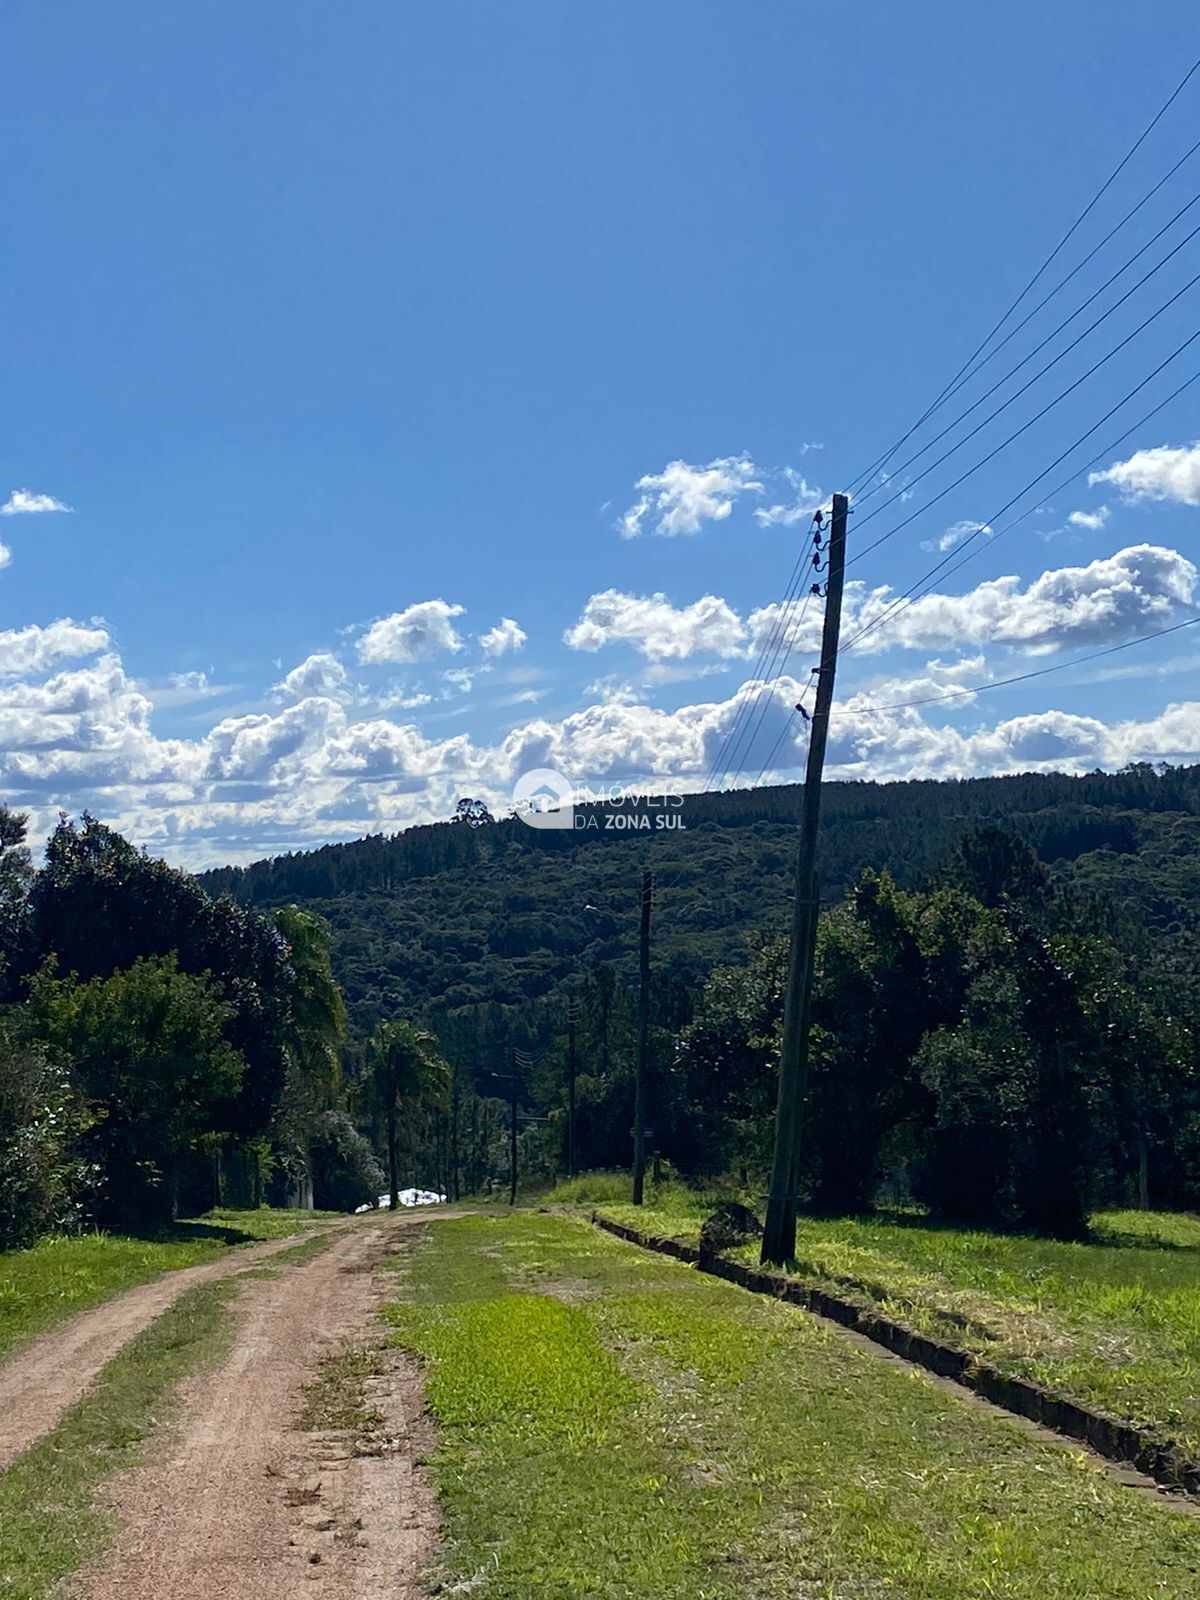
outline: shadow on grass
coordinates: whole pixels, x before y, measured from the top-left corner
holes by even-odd
[[[1200,1244],[1187,1244],[1164,1238],[1160,1235],[1123,1232],[1113,1229],[1107,1229],[1102,1232],[1090,1232],[1082,1242],[1101,1248],[1158,1250],[1173,1253],[1200,1254]]]
[[[1200,1254],[1200,1243],[1186,1243],[1166,1238],[1159,1234],[1124,1231],[1111,1227],[1090,1230],[1078,1238],[1072,1240],[1022,1229],[983,1225],[969,1220],[936,1217],[908,1208],[882,1208],[873,1212],[834,1214],[801,1213],[816,1220],[853,1222],[864,1226],[879,1225],[933,1233],[973,1233],[995,1240],[1027,1240],[1050,1244],[1076,1243],[1098,1248],[1159,1250],[1173,1253]]]
[[[114,1224],[112,1231],[150,1243],[164,1244],[212,1241],[232,1246],[259,1241],[258,1236],[251,1232],[231,1226],[190,1219],[181,1219],[176,1222],[149,1223],[145,1221]]]

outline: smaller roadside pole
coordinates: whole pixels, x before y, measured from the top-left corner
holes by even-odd
[[[509,1076],[510,1092],[510,1205],[515,1204],[518,1185],[518,1131],[517,1122],[519,1093],[518,1092],[517,1055],[514,1049],[510,1057],[510,1072]]]
[[[573,995],[567,998],[566,1015],[567,1025],[567,1170],[569,1179],[577,1175],[576,1138],[577,1029],[579,1013],[578,1001]]]
[[[813,975],[819,908],[819,889],[816,860],[823,769],[838,650],[844,574],[848,497],[837,493],[832,500],[821,658],[814,711],[811,721],[796,872],[794,904],[779,1075],[773,1158],[761,1253],[762,1264],[783,1265],[795,1256],[796,1197],[802,1115],[807,1086]],[[819,551],[819,532],[813,537]]]
[[[635,1080],[633,1192],[632,1204],[643,1205],[646,1158],[645,1110],[649,1036],[651,915],[653,895],[653,873],[647,869],[642,876],[639,963],[639,998],[637,1051]]]
[[[508,1084],[509,1117],[510,1206],[515,1204],[518,1187],[518,1107],[520,1087],[519,1067],[529,1064],[529,1057],[510,1045],[507,1054],[509,1069],[508,1073],[491,1073],[492,1079]]]

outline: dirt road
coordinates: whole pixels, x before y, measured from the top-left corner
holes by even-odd
[[[56,1425],[67,1409],[85,1393],[100,1371],[125,1345],[173,1305],[180,1296],[196,1285],[232,1275],[294,1246],[304,1234],[233,1250],[215,1262],[170,1272],[147,1284],[138,1286],[58,1326],[0,1365],[0,1471]]]
[[[422,1223],[405,1216],[363,1223],[340,1235],[321,1255],[304,1264],[283,1266],[276,1277],[246,1280],[239,1296],[234,1346],[219,1368],[184,1384],[181,1421],[136,1470],[113,1479],[106,1497],[118,1516],[119,1530],[113,1550],[100,1566],[79,1576],[70,1593],[86,1600],[287,1600],[300,1592],[324,1600],[415,1600],[419,1570],[437,1542],[438,1510],[417,1463],[426,1450],[419,1373],[396,1352],[369,1390],[369,1401],[385,1420],[369,1440],[297,1430],[296,1415],[303,1388],[328,1355],[380,1332],[371,1325],[387,1286],[373,1270],[388,1251],[408,1246]]]

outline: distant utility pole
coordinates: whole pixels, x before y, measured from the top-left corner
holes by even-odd
[[[509,1066],[510,1108],[510,1206],[515,1204],[518,1185],[518,1093],[517,1054],[515,1049],[510,1048]]]
[[[515,1204],[518,1185],[518,1110],[519,1088],[518,1066],[526,1064],[529,1059],[511,1045],[506,1053],[510,1070],[507,1074],[494,1072],[489,1075],[493,1080],[507,1083],[509,1088],[509,1154],[510,1176],[510,1205]]]
[[[643,1202],[646,1158],[645,1153],[645,1103],[649,1033],[651,912],[653,891],[653,874],[648,870],[643,872],[642,881],[639,969],[639,996],[638,1039],[635,1084],[634,1137],[633,1204],[640,1206]]]
[[[452,1070],[450,1126],[450,1181],[449,1198],[456,1202],[460,1199],[460,1170],[459,1125],[460,1099],[459,1068],[456,1060]]]
[[[794,906],[779,1077],[773,1160],[761,1255],[763,1264],[783,1265],[795,1256],[796,1195],[802,1113],[807,1083],[813,976],[819,907],[819,885],[815,867],[823,769],[835,675],[843,591],[848,500],[844,494],[834,494],[829,536],[825,613],[815,707],[811,723],[796,874]]]
[[[567,1079],[568,1103],[567,1138],[567,1167],[569,1179],[576,1177],[576,1087],[577,1069],[576,1042],[578,1015],[578,1001],[572,996],[567,999]]]

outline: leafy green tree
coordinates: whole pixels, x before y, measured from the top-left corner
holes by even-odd
[[[1111,1188],[1113,1105],[1133,1086],[1122,1083],[1129,1054],[1114,1048],[1114,1012],[1127,1011],[1128,996],[1116,976],[1116,953],[1099,941],[1041,933],[1010,903],[991,911],[981,906],[967,945],[968,982],[961,1021],[932,1029],[916,1052],[917,1069],[932,1099],[932,1125],[921,1191],[935,1209],[956,1218],[997,1225],[1016,1225],[1066,1239],[1084,1233],[1089,1207]]]
[[[818,943],[810,1099],[805,1118],[802,1164],[809,1174],[813,1204],[821,1211],[837,1214],[869,1209],[879,1178],[879,1156],[886,1134],[918,1110],[920,1096],[911,1062],[922,1037],[934,1020],[927,960],[920,941],[924,898],[900,891],[889,875],[867,870],[841,907],[822,919]]]
[[[480,799],[463,797],[458,801],[451,822],[458,824],[465,824],[473,828],[483,827],[494,823],[495,819],[485,802]]]
[[[377,1099],[385,1120],[390,1206],[395,1210],[399,1203],[399,1165],[397,1117],[403,1113],[413,1122],[424,1109],[444,1103],[450,1082],[451,1073],[434,1035],[406,1020],[396,1020],[379,1025],[372,1039],[370,1053],[373,1080]]]
[[[26,842],[27,817],[0,805],[0,985],[7,989],[11,986],[22,965],[27,934],[29,889],[33,880],[33,871]]]
[[[347,1112],[334,1109],[319,1114],[311,1130],[309,1152],[313,1177],[315,1203],[322,1209],[351,1211],[364,1204],[376,1202],[386,1179],[370,1141],[356,1127]]]
[[[245,1064],[231,1098],[214,1115],[214,1124],[244,1142],[267,1131],[285,1081],[288,1063],[286,1030],[290,985],[287,942],[270,919],[237,906],[230,898],[212,899],[193,878],[136,849],[119,834],[85,813],[79,826],[64,816],[48,841],[44,863],[30,892],[30,937],[26,972],[36,971],[46,959],[54,956],[59,972],[85,981],[130,968],[140,958],[173,957],[182,973],[205,977],[225,1005],[225,1037]]]
[[[0,1250],[29,1245],[41,1234],[70,1226],[82,1219],[89,1199],[92,1174],[78,1154],[78,1142],[90,1121],[63,1063],[52,1059],[41,1042],[29,1039],[21,1008],[10,1008],[0,1019]]]
[[[88,1140],[104,1178],[103,1209],[112,1216],[137,1222],[147,1213],[176,1215],[180,1162],[199,1138],[214,1126],[214,1114],[235,1097],[245,1064],[225,1034],[231,1011],[207,978],[182,972],[173,956],[135,961],[128,970],[83,982],[72,976],[57,978],[51,962],[31,980],[29,1004],[29,1029],[43,1038],[54,1061],[67,1066],[95,1121]]]
[[[687,1105],[688,1140],[672,1155],[690,1174],[709,1176],[733,1170],[762,1170],[769,1156],[771,1120],[775,1104],[779,1041],[787,957],[787,943],[774,939],[753,950],[745,966],[716,968],[704,986],[693,1017],[677,1038],[673,1075]]]

